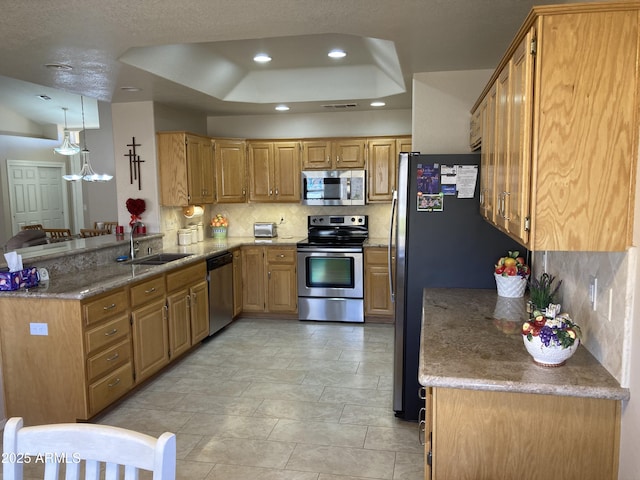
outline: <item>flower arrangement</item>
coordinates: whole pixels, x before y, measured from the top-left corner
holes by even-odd
[[[141,219],[141,215],[146,209],[146,204],[144,199],[137,199],[129,198],[126,202],[126,207],[131,216],[131,219],[129,223],[130,226],[133,226],[135,222],[139,221]]]
[[[561,279],[554,287],[553,285],[556,277],[545,272],[541,274],[538,278],[534,278],[529,281],[529,289],[530,295],[529,300],[532,306],[532,312],[537,310],[544,313],[542,310],[550,304],[555,304],[557,295],[562,282]]]
[[[530,343],[534,337],[539,337],[542,344],[546,347],[554,346],[565,349],[573,346],[575,342],[581,338],[581,330],[579,326],[575,324],[567,313],[563,313],[553,318],[548,317],[539,311],[535,311],[533,319],[522,324],[522,334]]]
[[[508,255],[500,258],[494,267],[494,271],[497,275],[506,276],[515,276],[528,277],[530,273],[530,269],[528,265],[526,265],[524,258],[520,256],[520,251],[508,251]]]

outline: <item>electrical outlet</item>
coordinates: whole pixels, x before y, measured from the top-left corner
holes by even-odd
[[[597,311],[597,292],[598,284],[597,277],[590,275],[589,278],[590,281],[589,286],[589,297],[591,305],[593,311]]]

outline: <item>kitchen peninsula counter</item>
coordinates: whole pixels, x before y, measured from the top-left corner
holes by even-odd
[[[422,386],[540,394],[623,400],[629,399],[629,390],[621,387],[614,377],[581,345],[563,367],[543,367],[535,364],[523,345],[519,327],[526,318],[523,299],[511,299],[497,296],[496,290],[470,289],[424,289],[423,312],[420,350],[419,381]],[[518,302],[522,302],[522,308],[518,308]]]
[[[125,235],[123,240],[112,235],[72,241],[60,248],[38,250],[25,257],[24,265],[40,267],[40,262],[66,262],[75,257],[114,247],[121,246],[118,255],[114,254],[105,262],[80,268],[73,272],[60,275],[50,274],[50,280],[41,282],[34,288],[0,292],[1,297],[28,298],[50,298],[80,300],[112,290],[138,281],[201,261],[214,254],[232,250],[241,246],[255,244],[281,246],[294,245],[303,237],[278,237],[271,239],[256,239],[252,237],[229,237],[225,239],[207,238],[201,242],[186,246],[176,246],[159,250],[155,250],[151,253],[186,253],[190,256],[161,265],[138,265],[125,262],[116,262],[115,257],[121,254],[127,254],[129,250],[129,238]],[[133,237],[141,241],[157,239],[161,239],[161,234]],[[140,253],[139,258],[147,254]]]

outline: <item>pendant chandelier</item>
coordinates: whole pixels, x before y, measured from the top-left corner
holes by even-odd
[[[70,137],[70,133],[67,127],[67,118],[66,113],[68,109],[65,107],[63,107],[65,124],[64,122],[64,133],[63,142],[58,148],[54,148],[54,152],[59,154],[68,156],[77,154],[80,150],[80,147],[77,145],[72,143]]]
[[[89,158],[89,151],[86,146],[86,133],[84,111],[83,97],[81,97],[83,133],[83,147],[81,151],[82,166],[81,171],[77,174],[67,175],[63,175],[63,179],[70,181],[76,181],[83,180],[89,182],[105,182],[110,181],[113,177],[112,175],[96,173],[91,166]]]

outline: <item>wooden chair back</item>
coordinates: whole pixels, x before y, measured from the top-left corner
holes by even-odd
[[[80,229],[80,236],[83,238],[92,237],[109,234],[108,230],[104,229]]]
[[[103,222],[94,222],[94,229],[98,229],[98,223],[102,223],[103,225],[103,229],[106,229],[110,235],[111,234],[114,233],[115,228],[118,224],[118,222],[116,221],[107,221]]]
[[[50,238],[54,239],[67,238],[71,238],[72,235],[70,229],[62,228],[44,228],[43,230],[45,231]]]
[[[13,417],[7,421],[4,431],[3,446],[3,459],[23,459],[28,455],[33,466],[41,465],[45,474],[39,478],[49,479],[60,478],[57,473],[66,469],[66,480],[94,479],[117,480],[121,478],[128,480],[138,479],[139,470],[152,471],[152,480],[175,480],[176,472],[176,439],[175,434],[167,432],[157,438],[134,431],[112,426],[91,424],[55,424],[24,427],[22,417]],[[3,461],[3,480],[23,480],[25,461]],[[34,474],[29,467],[29,479]],[[105,477],[99,476],[103,467]],[[59,468],[65,462],[65,469]],[[81,477],[82,469],[86,474]]]
[[[21,230],[41,230],[43,229],[43,225],[39,224],[33,224],[29,225],[25,225],[21,227]]]

